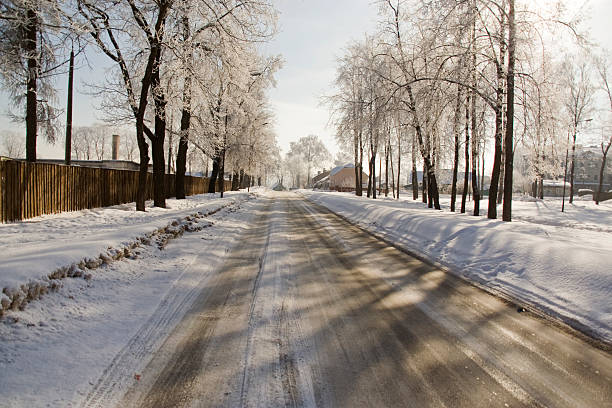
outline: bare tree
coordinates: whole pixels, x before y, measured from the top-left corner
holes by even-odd
[[[136,157],[137,143],[133,134],[126,132],[121,136],[122,144],[122,156],[125,160],[129,161],[133,161]]]
[[[108,144],[110,139],[111,131],[109,127],[102,124],[95,124],[91,126],[85,126],[75,127],[73,133],[73,150],[77,159],[94,160],[104,160],[105,157],[108,151]]]
[[[9,157],[14,158],[19,158],[24,156],[25,150],[25,144],[22,136],[17,132],[4,130],[0,133],[2,141],[2,153]]]

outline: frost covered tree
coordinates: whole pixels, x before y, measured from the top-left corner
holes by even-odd
[[[198,103],[193,99],[207,94],[211,85],[207,78],[208,73],[218,63],[236,67],[249,65],[250,52],[246,52],[241,56],[239,50],[244,50],[249,44],[269,39],[275,31],[276,13],[269,1],[225,1],[183,0],[174,8],[173,23],[173,43],[170,47],[178,58],[174,59],[174,69],[180,73],[182,85],[180,124],[180,138],[176,160],[177,166],[176,198],[184,198],[184,180],[186,157],[192,124],[191,120]],[[219,158],[215,157],[213,161],[213,167],[216,159],[217,167]]]
[[[294,160],[302,160],[306,168],[306,186],[311,187],[311,173],[314,167],[320,169],[326,166],[326,163],[331,160],[331,155],[319,137],[315,135],[309,135],[299,139],[297,142],[291,142],[290,147],[291,156],[292,156]]]
[[[56,140],[56,122],[59,112],[54,106],[56,94],[52,79],[61,69],[65,61],[63,47],[70,37],[80,30],[71,26],[65,4],[56,0],[8,0],[0,2],[0,77],[1,85],[8,93],[14,106],[14,111],[10,112],[12,119],[19,122],[26,122],[26,161],[36,161],[36,148],[39,131],[52,143]]]
[[[94,2],[87,0],[78,0],[79,15],[87,25],[94,44],[116,64],[118,81],[106,85],[107,94],[121,96],[123,104],[135,119],[136,133],[140,155],[140,170],[137,209],[144,210],[144,191],[149,159],[147,137],[151,144],[153,160],[154,202],[156,206],[165,207],[165,188],[164,183],[165,161],[164,143],[167,131],[167,116],[171,95],[167,94],[167,78],[176,78],[175,84],[182,89],[181,98],[181,132],[177,160],[178,187],[184,187],[181,182],[185,172],[186,152],[195,106],[199,105],[207,110],[211,105],[209,101],[200,103],[193,100],[196,95],[207,97],[220,89],[213,82],[211,91],[206,81],[214,63],[229,65],[221,56],[240,52],[233,46],[258,34],[262,38],[271,35],[269,27],[274,25],[275,15],[274,9],[269,1],[207,0],[129,0]],[[202,64],[196,62],[196,58],[210,55],[215,57]],[[218,110],[215,119],[218,126],[224,120]],[[194,92],[198,81],[202,89],[200,93]],[[203,134],[208,130],[200,120],[200,126]],[[217,131],[206,134],[220,136]]]

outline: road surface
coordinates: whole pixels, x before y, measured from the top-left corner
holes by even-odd
[[[322,208],[288,192],[262,199],[253,225],[197,299],[192,308],[154,356],[141,377],[119,405],[123,407],[423,407],[612,407],[612,355],[529,313],[518,313],[516,307],[382,242]]]

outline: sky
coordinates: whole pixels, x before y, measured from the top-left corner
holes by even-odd
[[[274,124],[279,144],[284,153],[288,151],[290,142],[311,134],[319,136],[334,155],[338,150],[333,136],[334,130],[329,125],[329,108],[321,103],[321,96],[333,94],[333,82],[338,58],[343,54],[343,50],[351,41],[360,40],[368,33],[375,31],[378,19],[377,6],[370,0],[273,0],[279,12],[279,31],[277,36],[262,48],[267,54],[282,54],[284,66],[277,74],[277,87],[270,91],[269,96],[276,115]],[[99,122],[102,118],[97,110],[95,98],[85,93],[85,82],[95,82],[104,71],[99,68],[93,71],[82,63],[80,68],[75,72],[75,87],[74,126],[84,126]],[[612,31],[609,27],[609,22],[612,17],[612,0],[567,0],[569,10],[581,8],[588,11],[591,16],[590,25],[592,38],[612,49]],[[39,156],[49,158],[63,158],[63,147],[61,141],[54,146],[39,142]],[[21,125],[12,123],[3,114],[0,118],[0,130],[6,129],[23,131]],[[58,80],[58,95],[61,107],[65,99],[65,78],[61,76]],[[107,57],[90,53],[90,60],[97,66],[108,64]],[[7,102],[6,95],[0,94],[0,114],[6,112]]]
[[[366,0],[279,0],[275,2],[280,12],[279,25],[280,31],[275,40],[266,47],[266,52],[283,54],[285,63],[277,78],[277,87],[270,92],[271,101],[276,111],[276,131],[279,143],[284,152],[288,151],[290,142],[311,134],[319,136],[333,154],[336,150],[333,128],[327,126],[329,119],[329,108],[321,103],[321,96],[334,94],[332,83],[335,77],[337,61],[350,41],[362,39],[366,33],[375,31],[377,19],[377,7]]]

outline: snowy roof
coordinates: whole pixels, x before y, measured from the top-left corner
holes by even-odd
[[[331,176],[328,175],[324,177],[319,180],[318,180],[314,183],[315,185],[324,183],[328,181],[329,181],[329,177]]]
[[[351,163],[347,163],[347,164],[333,168],[330,172],[330,176],[332,176],[336,174],[340,171],[345,168],[352,168],[356,167]]]

